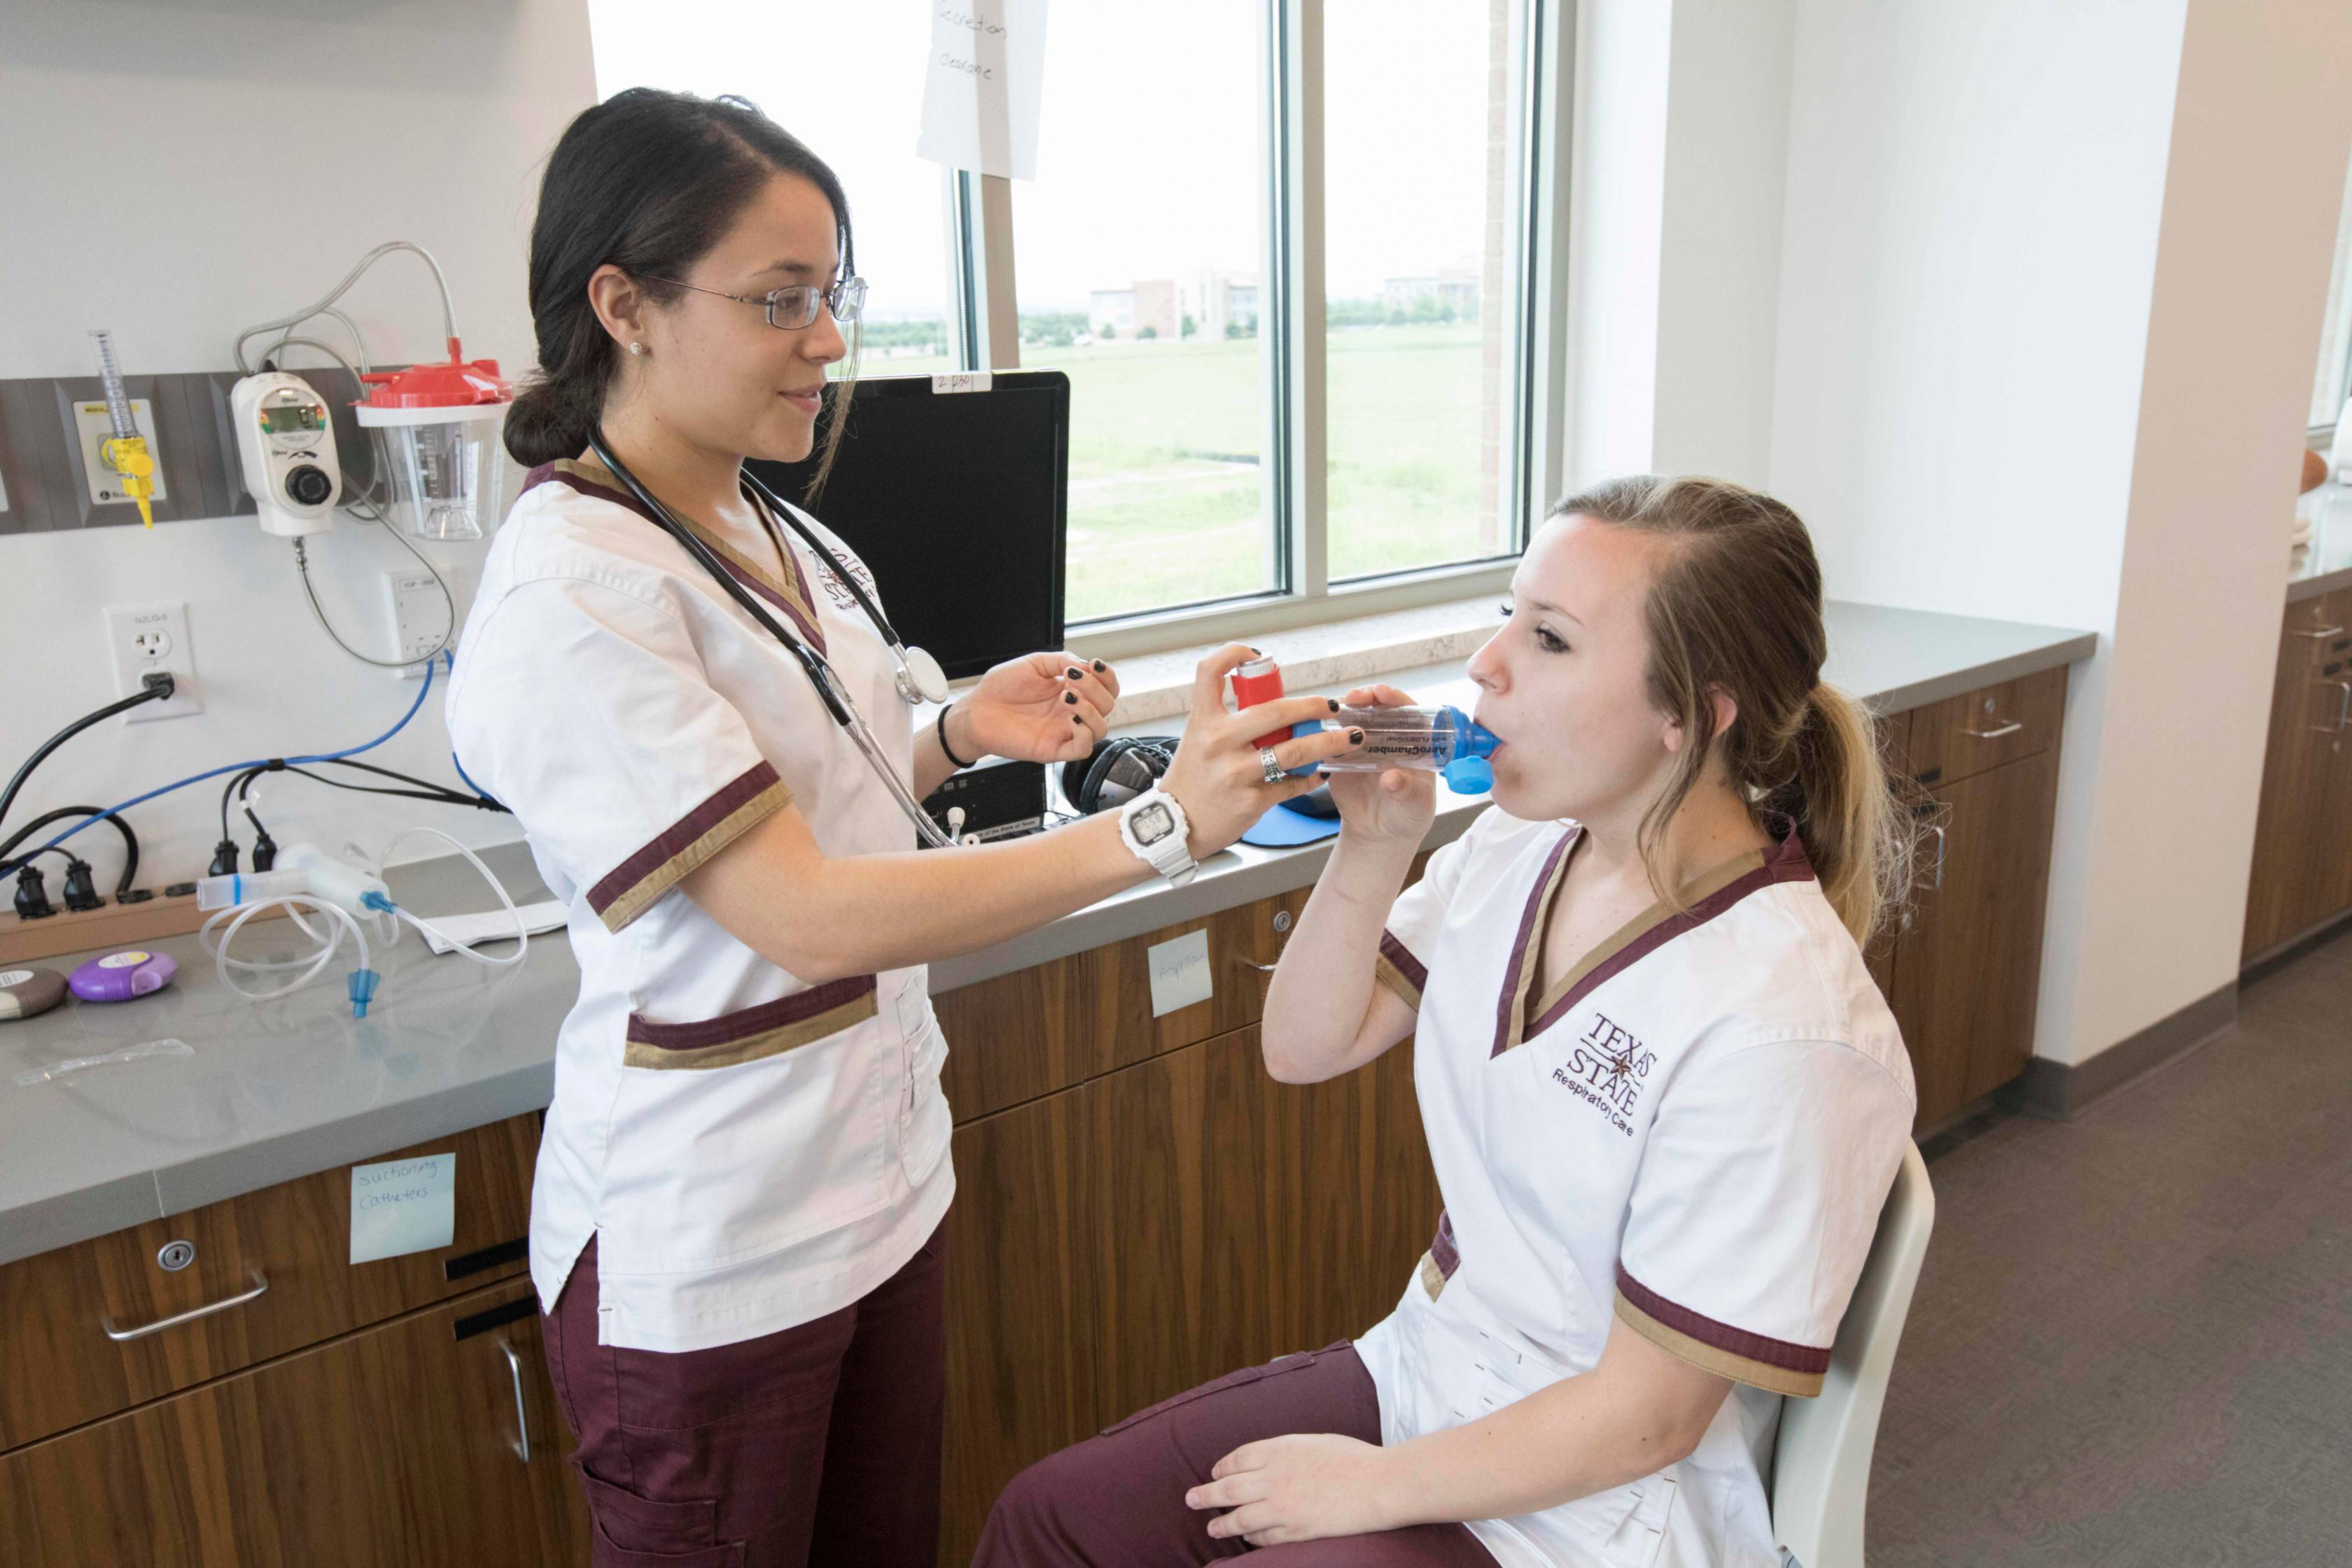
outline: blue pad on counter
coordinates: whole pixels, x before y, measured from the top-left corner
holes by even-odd
[[[1242,842],[1266,847],[1290,847],[1317,841],[1337,835],[1342,825],[1335,812],[1320,816],[1317,810],[1330,811],[1327,787],[1272,807],[1242,836]]]

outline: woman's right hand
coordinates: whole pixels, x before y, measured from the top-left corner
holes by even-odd
[[[1219,648],[1198,664],[1192,710],[1179,747],[1159,786],[1180,805],[1191,826],[1188,847],[1196,861],[1228,847],[1276,804],[1307,793],[1327,780],[1315,773],[1266,784],[1255,737],[1312,720],[1328,720],[1338,705],[1321,697],[1287,697],[1231,714],[1223,705],[1226,675],[1259,655],[1246,646],[1236,644]],[[1271,749],[1285,771],[1345,754],[1360,743],[1343,731],[1331,731],[1286,741]]]
[[[1435,807],[1435,774],[1423,770],[1386,769],[1376,772],[1348,771],[1328,774],[1332,800],[1340,813],[1345,835],[1364,843],[1407,843],[1417,848],[1425,838],[1433,821]],[[1382,685],[1352,689],[1343,700],[1350,708],[1412,707],[1413,699],[1396,688]]]

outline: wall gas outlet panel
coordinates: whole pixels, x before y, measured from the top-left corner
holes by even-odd
[[[105,463],[101,455],[103,444],[113,437],[113,428],[105,401],[79,400],[74,405],[74,416],[89,500],[99,504],[133,504],[121,489],[119,476]],[[153,412],[148,399],[131,399],[134,425],[156,459],[152,502],[168,500],[168,489]]]

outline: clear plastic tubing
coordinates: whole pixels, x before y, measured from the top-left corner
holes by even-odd
[[[214,876],[199,879],[196,888],[197,908],[201,910],[211,910],[310,891],[310,876],[303,870],[273,871]]]
[[[1343,708],[1327,721],[1332,730],[1363,730],[1366,739],[1360,749],[1321,763],[1325,772],[1370,771],[1392,768],[1443,772],[1460,759],[1486,759],[1500,743],[1496,737],[1455,707]],[[1315,734],[1325,726],[1320,721],[1297,726],[1297,735]]]

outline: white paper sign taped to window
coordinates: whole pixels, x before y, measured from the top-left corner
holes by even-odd
[[[949,165],[984,174],[1034,179],[1045,34],[1045,0],[932,0],[932,21],[917,155]]]
[[[1154,1018],[1213,998],[1213,985],[1206,930],[1202,930],[1150,947],[1146,952]]]
[[[351,1175],[351,1239],[349,1261],[353,1264],[446,1247],[454,1242],[455,1152],[352,1167]]]

